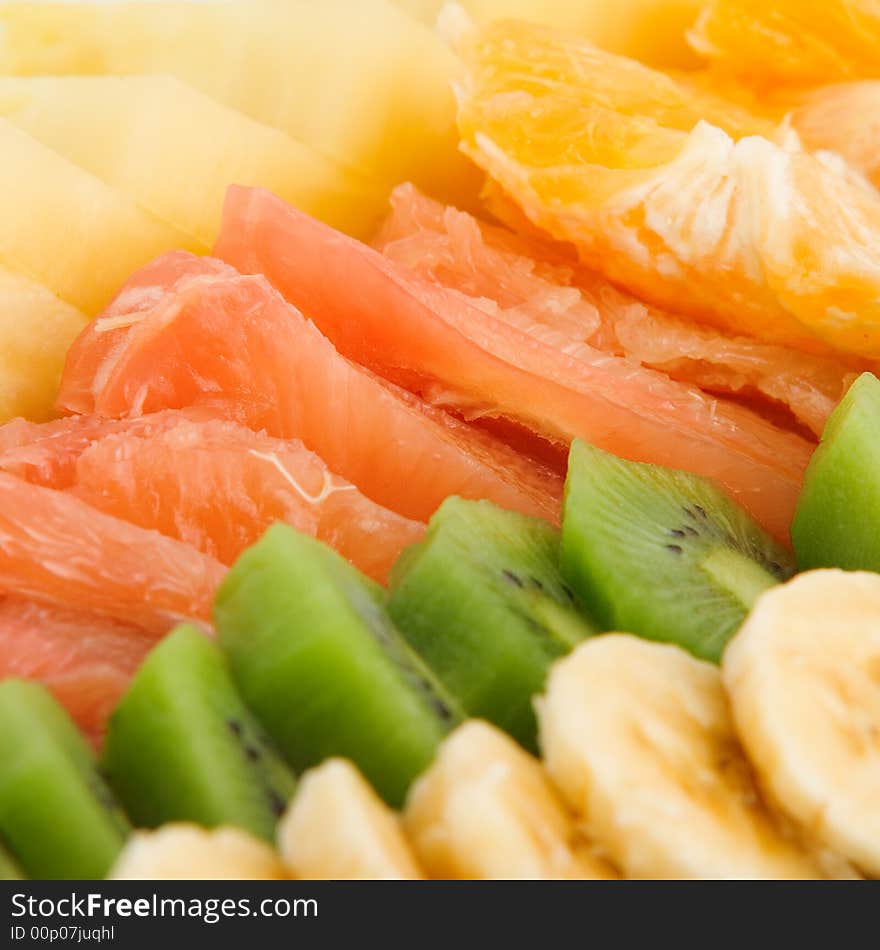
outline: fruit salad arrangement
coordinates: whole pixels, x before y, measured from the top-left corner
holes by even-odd
[[[0,476],[0,875],[41,878],[880,878],[880,689],[880,469],[878,465],[880,300],[880,14],[866,0],[628,0],[620,3],[520,0],[229,0],[102,3],[0,3]]]

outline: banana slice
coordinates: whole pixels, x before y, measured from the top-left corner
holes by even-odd
[[[424,878],[401,830],[398,817],[378,796],[356,768],[346,760],[332,759],[305,774],[299,783],[297,794],[278,827],[278,842],[283,861],[292,874],[299,878],[317,880],[416,880]]]
[[[739,734],[769,798],[802,829],[805,836],[841,853],[863,872],[880,877],[880,617],[880,575],[822,570],[802,575],[762,596],[724,655],[723,672]]]
[[[117,880],[272,880],[284,879],[288,877],[276,853],[265,843],[238,829],[227,827],[209,830],[190,824],[167,824],[155,831],[136,832],[130,838],[111,871],[109,878]]]
[[[592,853],[578,833],[537,760],[500,731],[486,723],[474,719],[457,728],[443,743],[435,761],[411,789],[404,816],[404,826],[419,858],[433,878],[448,879],[610,879],[617,876],[613,870]]]
[[[737,741],[719,670],[673,646],[655,644],[623,634],[609,634],[586,642],[552,668],[546,694],[538,703],[541,741],[546,767],[589,835],[630,878],[800,879],[822,877],[813,860],[781,834],[759,797],[749,765]]]

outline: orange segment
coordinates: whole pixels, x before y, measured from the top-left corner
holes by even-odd
[[[131,677],[155,642],[155,637],[136,626],[88,612],[54,606],[12,596],[1,596],[0,601],[0,678],[19,677],[40,682],[47,686],[97,747],[103,735],[107,720],[127,687]]]
[[[830,347],[868,357],[880,357],[880,261],[873,249],[880,245],[880,194],[838,159],[803,152],[797,142],[776,143],[755,134],[735,140],[723,129],[702,121],[687,132],[678,117],[655,109],[652,115],[630,115],[631,92],[622,95],[620,105],[594,93],[594,80],[557,71],[547,51],[576,42],[530,25],[510,22],[487,29],[467,48],[468,78],[460,93],[460,125],[464,147],[536,227],[576,245],[583,261],[652,303],[731,331],[816,352]],[[619,69],[616,58],[607,57],[604,82]],[[582,130],[571,140],[564,133],[579,121]],[[589,63],[599,54],[585,46]]]
[[[692,45],[715,63],[753,83],[771,85],[776,82],[810,85],[849,79],[880,77],[880,7],[874,0],[725,0],[711,0],[690,37]]]
[[[263,274],[319,326],[342,352],[441,406],[452,407],[471,416],[511,422],[560,447],[578,437],[627,458],[684,468],[713,477],[780,538],[785,536],[811,445],[793,434],[782,431],[750,411],[677,384],[658,373],[622,373],[606,358],[581,360],[494,313],[478,299],[433,284],[371,248],[334,231],[261,190],[232,187],[216,252],[243,270]]]
[[[387,383],[342,356],[324,336],[261,277],[242,277],[221,263],[177,255],[157,262],[133,277],[106,314],[89,325],[70,350],[59,401],[64,409],[116,417],[191,406],[222,394],[236,404],[242,423],[281,439],[299,439],[325,461],[330,470],[354,484],[368,497],[407,518],[426,521],[448,495],[490,499],[503,506],[558,521],[562,487],[560,476],[534,464],[501,443]]]
[[[403,185],[392,193],[392,210],[374,244],[387,258],[401,263],[431,282],[466,293],[488,312],[579,359],[615,369],[622,378],[641,378],[647,387],[663,385],[654,373],[640,373],[637,363],[710,392],[741,396],[771,412],[781,405],[817,437],[855,375],[851,368],[834,360],[726,334],[647,305],[565,255],[566,247],[530,241],[424,196],[411,185]]]

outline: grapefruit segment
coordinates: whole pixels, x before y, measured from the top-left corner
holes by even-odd
[[[115,417],[190,406],[221,395],[234,402],[247,426],[283,439],[299,439],[325,461],[330,470],[351,482],[372,500],[410,519],[425,521],[449,494],[492,500],[503,506],[558,522],[562,485],[559,475],[534,464],[500,442],[435,409],[343,358],[323,335],[261,277],[230,276],[228,265],[178,256],[151,265],[151,276],[135,276],[106,314],[88,326],[69,352],[59,402],[63,409]],[[158,274],[168,277],[171,286],[159,301]],[[125,300],[131,301],[135,310],[123,314]]]
[[[143,529],[104,514],[69,494],[34,485],[6,473],[0,473],[0,590],[55,605],[84,610],[137,625],[159,636],[184,619],[210,623],[212,597],[225,572],[217,561],[176,540]]]
[[[557,72],[555,50],[574,41],[541,28],[510,22],[492,26],[467,45],[468,76],[461,89],[459,121],[465,149],[538,228],[576,245],[584,262],[651,302],[737,333],[818,352],[829,347],[867,357],[880,357],[880,263],[870,249],[880,243],[880,194],[842,161],[826,153],[806,154],[794,139],[778,144],[755,134],[736,140],[720,127],[701,122],[688,131],[675,116],[630,114],[625,96],[621,104],[595,93],[593,76]],[[558,133],[576,116],[581,130],[575,142]]]
[[[216,252],[242,270],[264,274],[326,333],[343,353],[413,388],[432,402],[475,414],[512,420],[549,440],[566,445],[577,436],[625,457],[685,468],[717,479],[778,537],[785,537],[811,446],[797,436],[783,432],[751,412],[672,383],[660,373],[652,374],[650,386],[635,372],[629,378],[609,367],[607,357],[591,362],[575,358],[487,312],[465,295],[430,283],[369,248],[296,211],[265,191],[231,187]]]
[[[47,604],[13,596],[0,596],[0,678],[19,677],[40,682],[49,688],[96,747],[103,736],[107,720],[140,663],[155,643],[155,637],[137,626],[95,614]]]
[[[322,460],[296,440],[280,440],[253,431],[235,422],[236,406],[209,403],[180,410],[170,410],[133,418],[111,419],[95,416],[73,416],[40,426],[19,420],[0,428],[0,469],[45,487],[65,489],[107,514],[181,540],[229,566],[278,519],[329,544],[377,581],[384,583],[391,567],[404,548],[421,540],[425,524],[403,517],[371,501],[353,485],[330,472]]]
[[[726,334],[650,306],[580,266],[562,245],[540,244],[446,206],[418,192],[412,185],[401,185],[392,193],[392,209],[373,245],[386,256],[436,284],[460,291],[475,299],[488,312],[581,360],[603,363],[627,378],[642,378],[646,386],[658,385],[653,375],[640,374],[634,362],[710,392],[742,396],[769,409],[782,406],[817,437],[856,373],[840,362]]]
[[[332,474],[321,460],[297,441],[275,439],[223,420],[197,424],[183,420],[149,437],[110,435],[86,449],[77,462],[74,493],[103,511],[186,542],[226,564],[231,564],[276,521],[282,521],[329,544],[375,580],[385,583],[388,572],[404,548],[422,539],[425,525],[399,516],[366,498],[352,484]]]

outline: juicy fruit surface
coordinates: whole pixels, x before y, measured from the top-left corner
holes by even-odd
[[[0,265],[42,284],[56,296],[90,316],[99,312],[131,271],[163,252],[179,246],[202,252],[204,246],[156,218],[136,204],[19,130],[5,119],[0,119],[0,150],[3,154],[0,183],[9,193],[0,230]]]
[[[250,0],[246,2],[168,3],[5,3],[0,11],[4,40],[0,53],[0,70],[11,75],[96,75],[173,74],[219,101],[287,134],[387,187],[406,179],[423,180],[448,198],[474,199],[479,177],[456,149],[455,106],[450,82],[459,69],[454,56],[432,32],[382,0],[329,0],[319,5],[300,0],[283,3]]]
[[[272,841],[276,823],[293,790],[294,780],[235,689],[222,651],[198,629],[182,626],[165,638],[145,660],[110,721],[102,762],[108,778],[131,818],[141,827],[153,827],[172,821],[193,821],[208,827],[231,825]]]
[[[880,509],[880,482],[877,475],[880,456],[876,435],[880,411],[880,382],[874,375],[864,374],[854,384],[829,421],[822,442],[811,460],[792,526],[792,538],[799,568],[805,570],[822,567],[838,567],[851,570],[880,571],[880,546],[875,528]]]
[[[98,745],[104,734],[107,719],[124,692],[131,677],[155,642],[155,637],[135,625],[101,616],[95,613],[44,604],[14,596],[3,596],[0,600],[0,679],[21,678],[41,683],[48,688],[94,745]]]
[[[99,775],[87,745],[65,713],[41,686],[12,679],[0,683],[0,831],[30,877],[42,879],[79,879],[102,878],[117,855],[130,828]]]
[[[299,782],[297,795],[278,827],[278,847],[284,864],[295,878],[310,880],[422,880],[424,876],[402,832],[398,817],[377,795],[356,768],[346,760],[332,759],[306,773]]]
[[[345,359],[318,330],[275,292],[262,277],[241,277],[219,262],[172,254],[134,277],[103,316],[87,328],[70,351],[58,404],[69,410],[115,416],[184,407],[220,393],[229,394],[239,409],[242,422],[280,438],[297,438],[322,457],[331,470],[356,485],[365,495],[406,517],[425,521],[448,494],[484,498],[556,521],[562,481],[551,472],[531,464],[498,441],[426,405]]]
[[[364,245],[340,235],[257,189],[230,189],[216,253],[244,271],[264,274],[348,356],[419,392],[424,398],[473,417],[507,419],[546,440],[566,447],[576,436],[630,458],[683,466],[716,478],[778,536],[785,536],[810,449],[806,442],[739,407],[704,398],[682,411],[670,406],[668,389],[651,390],[612,373],[600,363],[587,364],[503,321],[460,294],[432,284]]]
[[[137,427],[127,420],[105,423],[105,436],[91,444],[77,459],[75,481],[70,491],[106,513],[181,540],[225,564],[231,564],[276,521],[282,521],[328,543],[373,578],[383,583],[402,549],[422,538],[425,526],[374,503],[349,482],[331,473],[324,463],[297,440],[272,439],[228,420],[190,421],[180,412],[159,413],[163,430],[142,437],[136,434]]]
[[[475,719],[457,728],[444,742],[434,762],[413,787],[408,798],[404,817],[405,829],[430,876],[441,879],[476,879],[581,880],[614,879],[616,872],[592,854],[537,761],[516,745],[507,735]]]
[[[86,323],[86,317],[74,307],[59,299],[45,287],[19,274],[0,268],[0,409],[0,423],[20,415],[39,421],[49,418],[60,379],[65,355],[70,344]]]
[[[727,641],[736,631],[761,592],[792,575],[794,567],[789,553],[728,499],[713,483],[684,472],[626,462],[578,441],[572,447],[566,491],[560,560],[563,576],[593,612],[604,629],[626,630],[650,639],[671,641],[701,658],[717,662]]]
[[[736,72],[748,81],[769,84],[777,82],[805,85],[862,78],[880,78],[880,11],[872,0],[775,0],[771,5],[757,0],[711,0],[691,35],[691,42],[696,50],[722,69]]]
[[[169,410],[132,418],[110,419],[90,415],[66,418],[45,426],[19,420],[0,429],[0,469],[35,484],[67,490],[103,512],[184,542],[229,565],[277,519],[327,542],[372,577],[382,583],[402,550],[422,537],[425,525],[398,515],[370,501],[351,484],[331,473],[323,462],[296,440],[278,440],[255,432],[234,421],[239,414],[234,403],[224,400],[182,410]]]
[[[742,397],[764,410],[782,406],[817,437],[853,375],[848,368],[837,361],[730,335],[648,305],[582,265],[562,246],[523,237],[428,198],[410,185],[401,185],[391,193],[392,210],[372,244],[386,257],[405,266],[431,282],[466,294],[491,314],[586,363],[600,366],[621,382],[664,397],[680,417],[698,419],[700,404],[717,409],[717,403],[696,390]],[[656,372],[641,372],[636,364]],[[665,376],[687,385],[674,385]]]
[[[880,788],[880,749],[877,738],[880,721],[880,691],[877,680],[880,652],[877,617],[880,612],[880,578],[875,574],[824,570],[805,574],[763,596],[725,655],[723,671],[739,732],[770,800],[798,825],[808,838],[844,856],[870,877],[880,875],[880,829],[873,805]]]
[[[531,749],[536,745],[536,723],[531,703],[533,695],[541,690],[550,663],[596,630],[563,581],[558,568],[559,533],[541,521],[502,510],[486,502],[469,502],[450,497],[431,520],[425,541],[405,553],[392,577],[388,611],[415,650],[424,658],[469,715],[489,719]]]
[[[21,130],[137,202],[207,247],[216,237],[225,191],[230,182],[265,186],[285,200],[347,232],[366,235],[374,228],[384,203],[384,195],[371,190],[364,179],[287,136],[217,102],[172,76],[59,77],[3,78],[0,82],[0,114]]]
[[[662,394],[680,418],[698,427],[700,403],[717,411],[717,403],[695,390],[741,397],[763,409],[783,406],[798,422],[818,436],[854,374],[841,362],[729,334],[648,305],[618,288],[597,273],[583,268],[564,245],[538,241],[485,222],[423,195],[410,185],[401,185],[391,195],[392,210],[372,244],[388,258],[403,265],[437,285],[460,291],[497,317],[584,362],[601,366],[624,383],[639,384],[649,393]],[[659,372],[641,372],[636,364]],[[672,385],[665,375],[685,385]]]
[[[665,105],[632,115],[632,92],[620,92],[609,78],[632,67],[608,56],[598,64],[596,50],[569,38],[523,24],[507,23],[490,27],[471,42],[467,50],[468,76],[462,87],[459,121],[465,150],[521,208],[533,225],[576,245],[583,261],[652,302],[728,329],[815,352],[828,347],[863,356],[880,356],[880,318],[876,305],[880,274],[862,251],[880,230],[880,199],[873,188],[834,156],[808,154],[791,138],[775,141],[739,131],[698,109],[682,116]],[[655,85],[648,73],[637,80],[638,106]],[[577,121],[583,129],[575,139],[565,133],[565,124]],[[610,92],[594,89],[597,74],[610,85]],[[566,70],[555,65],[564,50]]]
[[[671,646],[653,644],[628,636],[610,634],[587,642],[555,666],[539,708],[542,747],[548,771],[590,836],[630,878],[799,879],[821,877],[806,853],[787,840],[759,799],[751,769],[737,741],[719,670]]]
[[[238,688],[292,767],[300,771],[334,755],[351,758],[387,802],[400,804],[412,779],[428,764],[444,734],[461,718],[457,707],[426,666],[408,647],[384,611],[384,592],[325,545],[278,524],[240,558],[219,591],[214,610],[220,643],[225,648]]]
[[[225,571],[219,563],[187,545],[104,514],[68,494],[28,483],[11,475],[0,473],[0,585],[5,590],[60,606],[84,610],[140,626],[154,634],[164,634],[180,620],[191,619],[208,622],[212,599]]]
[[[281,880],[287,877],[277,856],[266,843],[236,828],[205,829],[186,823],[173,823],[155,831],[140,831],[132,835],[108,876],[114,880]]]
[[[424,526],[375,504],[350,483],[332,474],[317,456],[295,440],[271,439],[232,423],[220,421],[202,424],[181,424],[151,439],[107,438],[84,453],[77,464],[77,494],[104,511],[184,541],[229,565],[272,524],[280,520],[329,544],[375,580],[383,582],[402,549],[423,537]]]

